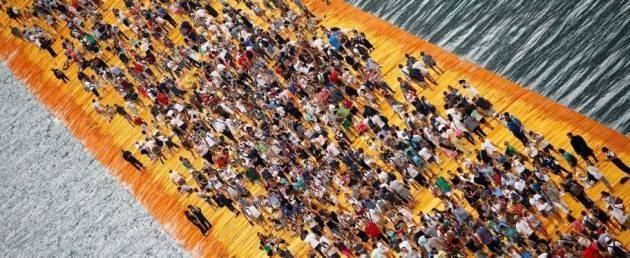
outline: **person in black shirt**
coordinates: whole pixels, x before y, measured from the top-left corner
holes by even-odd
[[[602,147],[602,153],[606,156],[606,160],[612,162],[617,168],[626,173],[630,174],[630,167],[627,166],[615,153],[611,151],[606,147]]]
[[[69,79],[64,73],[64,72],[59,69],[55,68],[56,69],[52,69],[52,71],[57,79],[58,79],[66,83],[70,80]]]
[[[125,150],[123,151],[122,152],[122,157],[133,166],[138,170],[140,170],[144,169],[144,165],[137,159],[136,159],[130,151]]]
[[[567,135],[570,139],[570,143],[573,148],[577,154],[581,156],[585,161],[589,161],[589,157],[593,157],[596,163],[598,160],[594,154],[593,150],[589,147],[584,138],[579,135],[574,135],[571,133],[567,133]]]
[[[240,213],[235,207],[234,208],[233,201],[225,196],[221,191],[214,196],[213,197],[215,201],[219,207],[225,207],[227,208],[236,215],[238,216]]]
[[[207,230],[205,226],[201,224],[201,223],[197,217],[190,210],[186,210],[184,213],[185,217],[194,225],[201,231],[202,235],[206,236],[207,234]]]
[[[189,205],[188,204],[188,209],[197,219],[201,225],[202,226],[203,226],[206,232],[209,231],[212,226],[211,224],[203,214],[200,208],[195,206]]]

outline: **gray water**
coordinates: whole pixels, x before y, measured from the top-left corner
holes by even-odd
[[[160,226],[125,188],[105,169],[95,159],[77,139],[73,137],[65,126],[54,118],[51,114],[4,65],[0,64],[0,253],[0,257],[142,257],[147,256],[174,257],[187,256],[182,249]]]
[[[466,0],[462,1],[448,0],[444,1],[426,0],[348,0],[351,4],[376,15],[424,39],[434,43],[501,75],[605,124],[625,134],[630,134],[630,2],[623,0],[556,0],[552,1],[534,0]]]

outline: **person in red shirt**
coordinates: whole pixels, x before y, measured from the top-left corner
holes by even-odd
[[[343,102],[343,106],[347,109],[353,108],[352,107],[352,101],[351,101],[348,99],[344,99]]]
[[[73,2],[72,0],[71,6],[77,10],[80,10],[78,11],[82,10],[82,7],[80,3],[78,2],[80,1],[75,0]]]
[[[328,100],[330,96],[330,93],[328,89],[324,88],[322,88],[318,95],[320,103],[328,103]]]
[[[282,75],[283,71],[283,68],[281,66],[277,65],[276,65],[274,69],[274,71],[277,73],[275,74]]]
[[[582,222],[582,220],[579,220],[575,218],[569,213],[567,216],[567,219],[571,226],[572,231],[573,231],[580,234],[584,234],[585,232],[585,227]]]
[[[164,106],[168,106],[170,102],[169,99],[168,95],[162,92],[160,92],[157,97],[157,99],[158,103]]]
[[[139,91],[140,95],[146,98],[150,97],[148,95],[147,88],[143,86],[139,86],[138,89],[138,93]]]
[[[368,221],[365,225],[364,231],[368,236],[372,238],[376,238],[380,239],[384,241],[387,241],[384,236],[383,236],[379,227],[377,224],[371,221]]]
[[[150,68],[147,67],[143,64],[139,62],[136,62],[134,66],[134,71],[140,74],[144,74],[151,77],[155,77],[155,75]]]
[[[225,168],[229,162],[229,154],[227,150],[225,149],[223,149],[221,155],[216,157],[215,162],[216,165],[220,168]]]
[[[341,83],[340,76],[339,78],[339,74],[336,70],[332,69],[330,73],[328,77],[328,78],[333,84],[338,85]]]
[[[583,257],[586,258],[603,258],[603,256],[600,252],[595,242],[593,242],[590,246],[583,251]]]
[[[138,126],[142,125],[144,123],[141,117],[139,116],[135,116],[133,119],[133,123]]]
[[[143,73],[144,71],[144,67],[141,63],[137,62],[136,62],[134,66],[134,71],[138,73]]]
[[[237,61],[239,65],[245,69],[248,69],[251,64],[249,58],[246,57],[248,56],[242,55],[241,55]]]

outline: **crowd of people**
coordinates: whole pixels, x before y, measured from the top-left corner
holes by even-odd
[[[52,46],[55,38],[61,39],[62,52],[67,61],[53,74],[65,83],[71,80],[63,73],[72,65],[79,67],[75,78],[93,95],[92,108],[109,121],[120,117],[142,132],[143,138],[135,143],[136,150],[123,150],[123,158],[140,171],[147,169],[140,159],[163,162],[176,157],[182,164],[167,175],[183,196],[197,196],[216,209],[227,209],[266,230],[258,234],[262,248],[269,256],[292,257],[285,240],[269,232],[288,231],[311,246],[310,256],[346,257],[465,257],[468,253],[480,257],[626,257],[625,247],[615,236],[630,226],[623,200],[615,196],[615,188],[598,168],[599,160],[584,138],[574,133],[567,134],[574,152],[585,162],[581,162],[568,150],[555,147],[540,134],[527,129],[519,119],[508,112],[498,113],[491,102],[466,80],[460,80],[458,86],[446,86],[442,105],[433,104],[422,94],[437,90],[439,76],[445,71],[429,53],[408,53],[401,65],[396,88],[388,84],[378,63],[371,57],[374,47],[361,31],[325,27],[299,0],[240,1],[215,3],[186,0],[124,0],[125,9],[105,9],[99,0],[36,0],[27,10],[2,6],[17,25],[11,27],[12,33],[57,56]],[[424,202],[413,195],[426,188],[441,201],[441,206],[423,214],[411,212]],[[212,226],[198,207],[190,206],[184,215],[206,236]],[[505,126],[523,146],[504,142],[500,148],[487,135],[498,126]],[[630,173],[628,167],[610,149],[602,148],[602,154],[622,172]],[[584,206],[576,217],[562,197],[566,192]],[[584,190],[600,181],[607,188],[596,201]],[[103,104],[105,94],[117,94],[122,100]],[[246,185],[262,185],[265,193],[253,194]],[[458,168],[445,171],[445,160],[457,162]],[[541,219],[557,225],[558,231],[550,232]],[[110,24],[104,16],[115,16],[116,22]],[[394,111],[390,116],[384,115],[385,106]],[[70,33],[55,36],[62,28]],[[562,178],[558,186],[552,178]],[[569,230],[558,230],[568,224]]]

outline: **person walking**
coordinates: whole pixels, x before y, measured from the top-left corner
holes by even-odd
[[[52,47],[53,42],[51,39],[44,37],[42,37],[38,40],[39,44],[40,48],[41,48],[49,52],[49,54],[53,57],[57,57],[58,54],[55,51]]]
[[[600,172],[600,170],[590,161],[588,160],[586,161],[587,165],[585,169],[587,178],[587,181],[592,184],[594,184],[597,182],[602,182],[608,189],[612,190],[612,186],[605,176]]]
[[[588,161],[589,161],[589,157],[593,157],[596,163],[598,160],[593,151],[588,145],[584,139],[579,135],[574,135],[570,132],[566,134],[570,139],[570,143],[576,153],[581,156],[583,160]]]
[[[602,147],[602,152],[605,156],[605,160],[608,161],[612,162],[616,167],[627,174],[630,174],[630,167],[627,166],[614,152],[610,150],[606,147]],[[626,176],[619,180],[621,184],[625,183],[630,177]]]
[[[213,197],[214,201],[216,202],[219,207],[225,207],[238,216],[240,213],[233,204],[233,200],[232,200],[225,196],[225,194],[221,191],[220,191],[215,195]]]
[[[437,75],[444,73],[444,70],[440,68],[434,58],[430,55],[423,52],[421,52],[420,55],[422,59],[422,60],[426,65],[428,67],[432,69]]]
[[[14,26],[11,26],[10,29],[11,34],[17,38],[24,40],[24,36],[22,31],[18,28]]]
[[[573,180],[571,175],[568,175],[564,183],[562,183],[562,186],[564,191],[569,193],[578,201],[583,204],[585,208],[589,209],[590,208],[594,206],[593,202],[588,196],[584,190],[584,187],[580,185],[577,181]]]
[[[576,157],[575,159],[575,156],[561,148],[560,147],[559,152],[562,156],[564,160],[568,163],[571,168],[571,169],[575,170],[576,167],[578,167],[578,161]]]
[[[210,230],[212,226],[211,224],[203,214],[200,208],[192,205],[188,205],[188,207],[189,211],[193,214],[204,228],[205,228],[206,232]]]
[[[507,123],[506,124],[507,127],[517,139],[519,139],[524,146],[526,146],[529,141],[525,134],[525,129],[522,124],[520,120],[506,112],[504,115],[504,119],[505,119]]]
[[[196,215],[190,210],[186,210],[184,213],[185,217],[194,225],[201,231],[202,235],[206,236],[207,234],[207,230],[205,226],[201,223]]]
[[[122,151],[122,157],[139,171],[145,168],[143,164],[137,159],[136,159],[130,151],[126,150]]]
[[[51,70],[52,71],[57,79],[58,79],[66,83],[70,80],[69,79],[65,74],[64,72],[59,69],[55,68]]]

